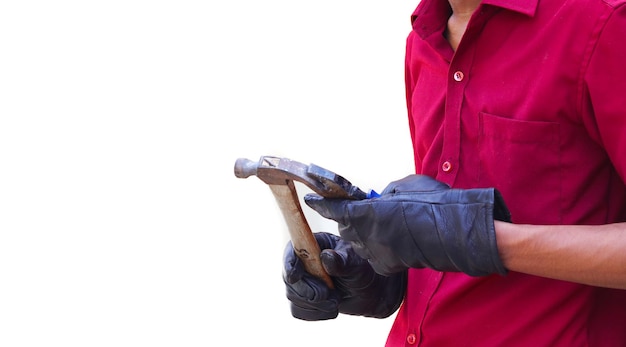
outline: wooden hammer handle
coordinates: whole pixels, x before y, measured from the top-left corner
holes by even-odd
[[[323,280],[329,288],[335,288],[332,280],[323,267],[321,261],[320,256],[321,250],[307,222],[298,199],[298,195],[293,181],[287,180],[287,185],[278,185],[270,184],[269,186],[278,204],[286,222],[292,243],[297,256],[301,259],[307,272]]]

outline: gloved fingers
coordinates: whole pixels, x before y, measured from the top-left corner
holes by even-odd
[[[344,213],[346,204],[350,203],[351,200],[337,199],[328,199],[316,194],[308,194],[304,196],[304,200],[307,205],[317,212],[322,216],[328,219],[334,220],[340,224],[346,224]]]
[[[305,274],[300,281],[293,283],[285,283],[287,288],[287,297],[291,302],[292,300],[303,304],[299,306],[304,306],[309,305],[309,306],[323,309],[327,307],[332,308],[333,303],[336,303],[337,299],[332,296],[332,291],[325,283],[309,274]]]

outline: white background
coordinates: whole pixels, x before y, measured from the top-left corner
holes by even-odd
[[[327,322],[302,322],[291,317],[281,277],[283,247],[288,239],[287,229],[269,188],[257,178],[237,179],[232,172],[238,157],[256,160],[263,155],[284,156],[306,164],[314,163],[342,175],[360,188],[382,190],[387,183],[414,171],[404,99],[404,44],[416,1],[193,1],[21,1],[0,3],[0,346],[222,346],[245,345],[288,346],[383,346],[392,321],[343,316]],[[304,208],[313,229],[336,232],[336,226]]]

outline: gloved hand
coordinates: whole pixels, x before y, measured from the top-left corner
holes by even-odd
[[[324,217],[337,221],[341,237],[351,243],[355,252],[369,261],[377,273],[387,275],[413,268],[430,268],[441,271],[463,272],[474,277],[496,273],[504,276],[507,272],[498,253],[495,235],[494,219],[510,222],[510,214],[499,192],[495,188],[473,189],[451,189],[445,184],[423,175],[410,175],[388,185],[378,198],[362,200],[327,199],[315,194],[309,194],[304,197],[305,203]]]
[[[303,263],[295,254],[291,241],[285,246],[283,277],[287,291],[287,297],[290,301],[292,315],[296,318],[309,321],[323,320],[336,318],[339,313],[379,318],[387,317],[397,310],[404,297],[406,286],[406,272],[402,272],[389,277],[380,275],[375,272],[367,261],[357,255],[346,241],[336,235],[328,233],[314,233],[315,237],[322,250],[320,256],[323,266],[334,282],[335,289],[331,289],[322,281],[306,272]]]

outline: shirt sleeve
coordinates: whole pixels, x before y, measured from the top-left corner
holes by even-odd
[[[626,6],[622,4],[609,12],[606,19],[598,29],[597,40],[589,47],[590,53],[589,64],[583,76],[583,97],[582,108],[583,120],[590,133],[604,148],[623,182],[626,182],[626,45],[623,40],[626,36]]]

